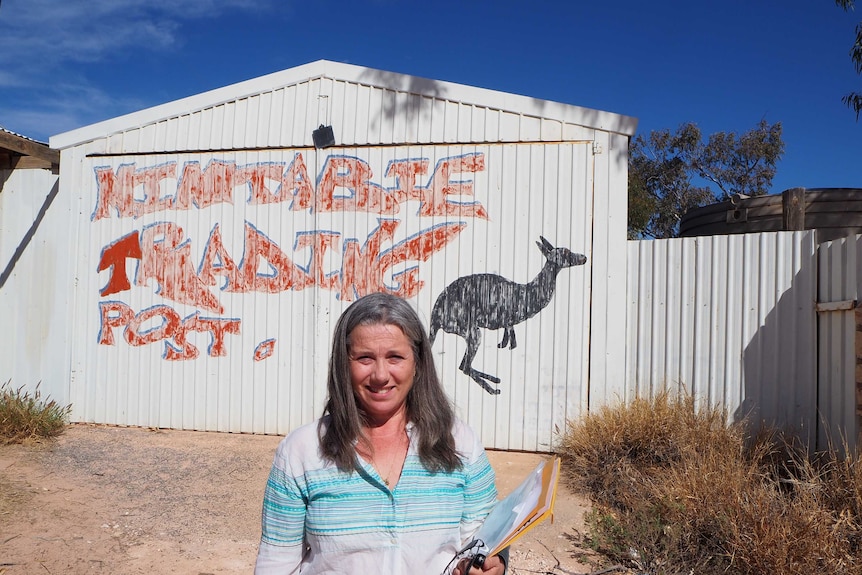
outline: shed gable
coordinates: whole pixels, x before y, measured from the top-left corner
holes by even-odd
[[[240,150],[313,147],[312,131],[320,125],[333,125],[337,146],[396,145],[443,143],[548,142],[594,140],[594,129],[631,136],[637,123],[630,117],[477,88],[325,61],[320,61],[180,100],[52,137],[52,146],[60,149],[92,140],[91,153],[113,154]]]

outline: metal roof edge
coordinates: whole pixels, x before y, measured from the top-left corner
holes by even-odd
[[[430,79],[355,65],[324,60],[318,60],[309,63],[211,90],[71,130],[50,137],[50,147],[59,150],[68,148],[126,130],[150,124],[212,106],[321,77],[444,99],[569,123],[600,130],[633,136],[637,126],[637,119],[619,114],[494,90],[439,80]]]
[[[272,89],[274,85],[290,85],[319,76],[324,60],[314,62],[207,91],[99,122],[52,136],[49,140],[52,148],[63,149],[136,127],[150,124],[195,110],[213,106]]]

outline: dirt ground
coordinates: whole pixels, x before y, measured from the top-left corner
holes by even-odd
[[[209,575],[252,572],[260,533],[259,520],[263,489],[279,437],[81,425],[73,425],[56,441],[32,445],[0,446],[0,575],[169,574]],[[510,574],[561,574],[612,573],[616,568],[601,569],[579,545],[587,503],[560,486],[553,523],[547,520],[512,546]],[[542,455],[492,451],[488,454],[495,469],[501,496],[513,489],[540,460]]]

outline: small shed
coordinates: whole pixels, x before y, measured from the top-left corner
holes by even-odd
[[[385,290],[409,299],[435,333],[434,356],[458,415],[476,429],[487,447],[534,451],[552,450],[558,431],[594,403],[615,397],[624,384],[627,152],[637,122],[631,117],[467,86],[326,61],[318,61],[53,136],[50,145],[61,151],[60,208],[51,223],[52,280],[58,294],[40,317],[16,320],[57,323],[57,335],[36,343],[52,351],[42,367],[53,374],[52,396],[73,405],[74,420],[148,427],[282,434],[321,415],[332,327],[343,309],[362,294]],[[489,281],[513,287],[502,295],[487,286]],[[475,318],[494,317],[493,325]]]

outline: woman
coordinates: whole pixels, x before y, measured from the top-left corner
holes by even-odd
[[[291,432],[279,445],[264,495],[261,541],[255,575],[345,573],[358,574],[440,574],[452,558],[471,537],[496,501],[495,476],[480,442],[470,429],[455,418],[433,364],[429,340],[418,316],[405,300],[380,292],[358,299],[342,314],[335,328],[328,377],[328,398],[322,419]],[[481,569],[473,567],[468,574],[503,575],[506,565],[498,555],[487,559]]]

